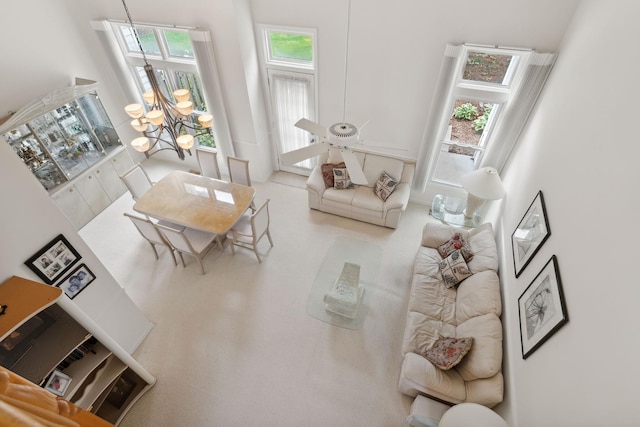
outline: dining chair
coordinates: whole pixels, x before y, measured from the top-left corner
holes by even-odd
[[[257,246],[260,240],[266,235],[272,248],[273,243],[269,228],[270,224],[270,217],[268,204],[270,200],[268,199],[250,215],[244,215],[236,222],[227,235],[227,238],[230,239],[230,246],[233,254],[235,254],[234,246],[242,247],[253,250],[260,264],[262,261]]]
[[[230,182],[245,185],[251,187],[251,180],[249,170],[249,160],[246,160],[231,156],[227,156],[227,163],[229,174]],[[253,213],[256,211],[255,203],[251,201],[250,207]]]
[[[177,251],[181,259],[183,267],[186,267],[183,254],[187,254],[193,256],[197,261],[200,266],[201,271],[204,276],[205,271],[202,259],[216,243],[223,251],[222,242],[217,234],[202,231],[187,227],[181,228],[177,228],[174,226],[158,223],[157,227],[163,235],[169,242],[173,248]]]
[[[139,162],[130,169],[122,175],[120,177],[129,191],[135,201],[136,201],[148,190],[152,187],[153,183]]]
[[[202,176],[204,176],[217,179],[221,179],[220,171],[217,160],[217,151],[213,148],[205,147],[201,147],[199,146],[195,148],[197,160],[199,165],[200,171]]]
[[[148,218],[135,215],[125,212],[124,215],[129,218],[142,236],[148,241],[154,252],[157,261],[159,257],[156,247],[159,244],[165,246],[169,251],[173,259],[175,265],[177,266],[177,262],[174,253],[174,249],[170,243],[157,228],[155,223]],[[164,221],[160,221],[157,223],[167,225],[172,224]]]
[[[250,161],[230,156],[227,156],[227,164],[229,172],[230,181],[234,183],[251,186],[251,182],[249,170],[249,162]]]

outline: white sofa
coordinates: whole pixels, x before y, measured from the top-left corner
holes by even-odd
[[[402,350],[404,355],[399,382],[399,391],[412,397],[421,394],[449,404],[472,402],[491,407],[503,400],[502,351],[501,301],[499,279],[497,274],[498,262],[496,245],[491,224],[487,223],[471,230],[466,230],[436,223],[429,223],[424,226],[421,245],[416,256]],[[462,281],[457,288],[446,288],[438,265],[443,259],[436,248],[453,237],[455,233],[460,233],[473,251],[473,258],[466,264],[473,274]],[[462,338],[473,337],[472,348],[459,364],[448,370],[439,369],[422,356],[441,336]]]
[[[306,183],[308,195],[309,208],[321,211],[391,228],[396,228],[401,214],[406,208],[410,194],[410,188],[415,168],[415,161],[379,154],[356,152],[356,156],[363,167],[363,171],[368,181],[368,185],[357,185],[349,189],[326,188],[321,169],[323,163],[339,164],[342,160],[339,150],[333,148],[328,155],[322,156],[319,163],[312,171]],[[383,171],[399,182],[396,188],[386,201],[382,201],[373,191],[373,187]]]

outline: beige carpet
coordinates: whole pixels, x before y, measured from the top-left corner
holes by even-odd
[[[120,424],[126,426],[401,426],[412,400],[396,391],[401,359],[400,351],[414,255],[420,242],[422,226],[429,220],[427,207],[410,204],[396,231],[308,209],[306,191],[291,185],[270,182],[255,184],[258,202],[270,197],[274,246],[270,250],[266,238],[262,245],[263,263],[258,264],[253,252],[241,249],[234,257],[228,247],[222,252],[216,248],[205,257],[206,275],[202,276],[195,260],[187,258],[187,268],[175,267],[168,253],[161,249],[159,262],[123,213],[131,210],[133,202],[127,193],[80,231],[81,235],[145,314],[156,326],[134,355],[157,379],[157,384],[139,400]],[[367,241],[382,247],[384,252],[376,287],[369,296],[369,308],[362,328],[358,330],[340,328],[308,316],[305,305],[318,268],[327,250],[339,235]],[[155,181],[168,171],[162,164],[148,161],[144,164]]]

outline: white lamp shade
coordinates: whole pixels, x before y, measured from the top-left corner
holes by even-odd
[[[146,115],[146,119],[153,124],[158,126],[161,125],[164,119],[164,115],[163,111],[159,110],[150,110]]]
[[[193,102],[189,101],[181,101],[183,102],[179,102],[176,104],[176,108],[181,114],[186,116],[190,114],[194,109]]]
[[[142,117],[143,113],[143,107],[141,104],[133,103],[135,104],[130,104],[126,106],[125,107],[125,112],[132,118],[136,119]]]
[[[150,143],[149,138],[145,137],[138,137],[131,141],[131,145],[136,151],[143,152],[147,151],[150,147]]]
[[[186,101],[188,100],[190,95],[190,91],[186,89],[178,89],[173,92],[174,97],[176,100],[176,102],[181,102]]]
[[[461,180],[462,185],[468,193],[481,199],[490,200],[497,200],[505,196],[505,190],[496,169],[491,167],[484,167],[470,173],[462,177]]]
[[[132,127],[136,130],[141,132],[147,129],[148,123],[145,118],[139,118],[132,120],[130,123]]]
[[[198,120],[201,125],[205,128],[210,128],[212,125],[213,120],[213,116],[210,114],[203,114],[199,116],[198,115]]]
[[[177,137],[177,142],[179,146],[183,149],[189,149],[193,147],[194,143],[194,138],[192,135],[188,134],[184,134]]]
[[[155,93],[151,90],[150,90],[143,93],[143,99],[149,104],[153,105],[155,102]]]

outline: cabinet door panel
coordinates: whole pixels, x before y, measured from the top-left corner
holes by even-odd
[[[73,184],[68,187],[68,188],[53,195],[52,198],[60,210],[64,213],[67,218],[74,226],[77,230],[81,228],[94,218],[95,214],[80,193]]]
[[[118,176],[122,175],[126,172],[133,167],[133,162],[127,153],[126,148],[119,153],[114,156],[110,159],[110,163],[111,163]]]
[[[110,201],[115,201],[126,192],[126,188],[116,171],[110,162],[104,164],[95,170],[95,174]]]
[[[82,177],[75,182],[75,186],[78,190],[95,215],[96,215],[110,205],[111,201],[102,187],[99,181],[93,173]]]

